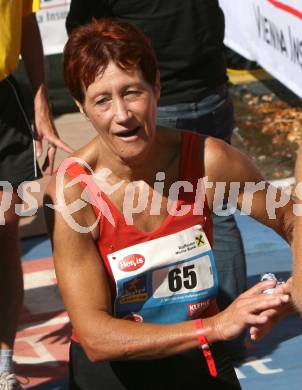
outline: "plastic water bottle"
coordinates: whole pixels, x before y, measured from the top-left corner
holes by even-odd
[[[269,288],[263,291],[264,294],[273,294],[275,290],[275,288],[279,285],[281,285],[285,282],[280,279],[278,280],[274,273],[265,273],[261,275],[261,281],[272,280],[276,281],[276,286],[273,288]]]

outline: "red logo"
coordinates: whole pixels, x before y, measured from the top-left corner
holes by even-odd
[[[189,317],[190,317],[201,314],[210,304],[210,299],[206,299],[208,300],[200,301],[202,302],[192,303],[188,304],[188,313]]]
[[[145,258],[142,256],[138,254],[133,254],[128,256],[127,256],[119,262],[118,266],[121,271],[127,272],[131,272],[140,268],[144,265],[145,261]]]

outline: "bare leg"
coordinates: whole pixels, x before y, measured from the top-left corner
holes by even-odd
[[[13,349],[14,342],[17,329],[18,321],[23,302],[23,277],[20,258],[19,241],[18,226],[19,218],[15,213],[15,205],[22,202],[15,191],[12,197],[11,207],[4,214],[5,220],[5,224],[0,226],[0,249],[1,253],[0,258],[0,349]],[[0,190],[0,203],[4,193]]]

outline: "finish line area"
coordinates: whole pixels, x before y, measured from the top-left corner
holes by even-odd
[[[16,340],[15,351],[16,370],[22,386],[27,389],[50,390],[64,390],[68,388],[67,381],[67,370],[70,324],[57,288],[54,270],[51,255],[51,246],[47,236],[39,236],[22,240],[22,262],[24,274],[25,294],[25,303]],[[302,321],[297,315],[289,317],[283,321],[262,341],[249,348],[247,357],[236,366],[237,375],[241,383],[243,390],[266,390],[271,387],[275,387],[279,390],[289,389],[294,390],[301,390],[302,358],[301,354],[302,346]],[[248,279],[249,287],[258,282],[262,273],[269,272],[274,272],[278,278],[287,279],[291,272],[291,254],[288,245],[276,234],[268,228],[246,216],[237,215],[236,219],[243,237],[247,261]]]

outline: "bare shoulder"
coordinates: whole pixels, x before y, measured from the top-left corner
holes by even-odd
[[[205,175],[215,181],[217,180],[221,181],[238,178],[239,177],[243,178],[247,176],[258,177],[262,177],[249,157],[237,149],[222,140],[208,136],[203,138],[202,146],[203,150],[205,169]]]
[[[68,184],[72,182],[73,178],[69,176],[65,173],[62,176],[60,172],[53,175],[46,188],[44,195],[44,202],[46,202],[46,198],[54,204],[55,204],[64,196],[70,200],[74,199],[80,195],[81,189],[79,185],[74,185],[70,187]]]
[[[202,141],[203,152],[205,156],[205,158],[207,162],[213,164],[227,157],[232,153],[231,151],[231,147],[227,143],[220,139],[209,136],[201,136]]]
[[[82,190],[79,184],[69,186],[69,185],[73,179],[66,174],[62,174],[59,172],[53,175],[45,191],[43,198],[44,213],[46,224],[48,228],[48,231],[52,239],[55,229],[54,231],[55,226],[60,227],[61,231],[63,227],[69,231],[68,226],[65,222],[66,210],[68,215],[68,205],[73,203],[80,199]],[[84,210],[80,210],[77,214],[83,214]],[[54,223],[56,220],[56,224]]]
[[[75,152],[75,153],[70,156],[73,157],[83,161],[84,163],[94,169],[95,166],[99,155],[98,150],[99,152],[99,143],[97,137],[95,137],[95,138]]]
[[[202,149],[202,153],[204,157],[205,175],[210,176],[216,175],[221,169],[223,167],[227,164],[229,159],[231,158],[232,152],[229,145],[225,142],[219,139],[213,137],[207,136],[201,136],[202,141],[201,145]]]
[[[82,195],[84,190],[80,180],[73,180],[76,178],[68,174],[68,169],[72,164],[67,160],[70,159],[71,163],[75,157],[79,156],[78,152],[71,155],[68,159],[64,159],[57,173],[53,175],[46,188],[44,195],[44,211],[46,219],[55,219],[59,222],[64,222],[65,218],[61,216],[72,214],[72,217],[76,219],[82,220],[86,218],[88,209],[90,208],[88,204],[84,206],[78,206],[74,209],[73,205],[82,202]],[[84,159],[80,159],[80,161],[85,161]],[[66,167],[63,163],[67,163]]]
[[[64,193],[65,196],[72,198],[77,197],[80,193],[81,188],[79,184],[69,187],[68,184],[74,179],[68,175],[65,168],[63,170],[63,178],[62,175],[62,170],[61,168],[67,160],[72,162],[73,160],[83,166],[84,168],[88,166],[93,170],[96,163],[98,153],[97,152],[97,139],[95,138],[87,144],[82,147],[69,156],[67,159],[63,160],[61,164],[57,173],[53,175],[46,188],[45,195],[48,196],[57,201],[58,195]],[[61,192],[60,190],[61,185]]]

